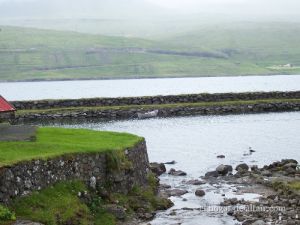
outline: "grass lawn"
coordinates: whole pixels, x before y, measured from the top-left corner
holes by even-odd
[[[120,150],[134,146],[137,143],[143,139],[137,136],[125,133],[103,132],[80,129],[73,129],[51,128],[46,128],[38,128],[37,133],[37,138],[35,142],[0,142],[0,166],[11,165],[18,162],[34,159],[44,159],[66,154],[77,153],[90,153]]]

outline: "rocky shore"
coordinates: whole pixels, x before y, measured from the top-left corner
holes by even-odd
[[[249,165],[242,163],[234,167],[230,165],[220,165],[213,171],[207,172],[201,179],[189,180],[182,179],[182,183],[188,186],[193,186],[197,187],[194,195],[201,198],[212,191],[209,187],[217,187],[217,190],[225,186],[229,186],[234,187],[234,198],[229,194],[222,193],[222,200],[219,205],[213,206],[220,212],[214,212],[213,216],[222,216],[228,215],[239,224],[246,225],[296,225],[300,224],[300,172],[298,162],[292,159],[285,159],[260,168],[256,165]],[[161,194],[166,197],[174,196],[182,198],[183,201],[188,201],[183,196],[188,193],[188,189],[174,189],[167,185],[160,185]],[[201,206],[198,208],[189,208],[175,209],[170,211],[169,215],[174,217],[179,211],[188,211],[200,214],[209,212],[205,211],[207,206]],[[167,172],[164,164],[160,163],[152,163],[150,167],[153,172],[159,175]],[[177,172],[172,169],[167,173],[171,176],[185,176],[184,171]],[[249,200],[239,197],[245,194],[254,194],[259,197]]]
[[[294,225],[300,224],[300,173],[297,160],[287,159],[279,162],[275,162],[269,165],[259,168],[255,165],[249,166],[246,164],[241,164],[236,167],[236,173],[233,175],[232,167],[227,165],[221,165],[214,171],[209,172],[205,174],[204,179],[212,183],[220,183],[224,182],[236,186],[238,193],[253,193],[258,194],[261,196],[258,201],[252,201],[238,200],[237,198],[225,199],[219,206],[230,207],[228,211],[228,215],[233,216],[236,220],[244,225],[260,225],[271,224]]]

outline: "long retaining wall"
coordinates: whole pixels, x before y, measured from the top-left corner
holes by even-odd
[[[9,204],[13,198],[30,194],[32,191],[39,190],[54,184],[60,181],[73,180],[81,180],[87,183],[92,188],[100,188],[108,184],[112,191],[127,194],[135,185],[142,186],[147,185],[147,176],[149,169],[149,164],[147,152],[146,143],[142,141],[132,148],[124,151],[127,158],[131,163],[130,168],[125,168],[117,170],[109,168],[109,160],[106,153],[84,154],[67,155],[47,160],[35,160],[24,162],[22,162],[12,166],[0,167],[0,203]]]
[[[300,98],[300,91],[293,92],[260,92],[238,93],[203,94],[178,95],[160,96],[138,97],[116,98],[102,98],[80,99],[58,100],[50,100],[28,101],[17,101],[11,102],[18,110],[31,109],[49,109],[58,108],[81,107],[108,106],[136,105],[153,105],[166,104],[185,103],[208,102],[226,101],[249,100],[272,99],[283,99]]]

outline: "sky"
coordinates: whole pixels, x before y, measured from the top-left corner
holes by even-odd
[[[36,15],[40,16],[43,15],[47,16],[47,12],[55,16],[59,16],[59,14],[70,15],[92,15],[92,14],[105,16],[114,14],[122,16],[140,12],[140,16],[145,13],[148,14],[158,11],[176,14],[177,13],[216,13],[243,15],[282,15],[295,15],[300,14],[300,0],[0,0],[0,18],[5,16],[9,17],[13,17],[18,15],[23,16]]]

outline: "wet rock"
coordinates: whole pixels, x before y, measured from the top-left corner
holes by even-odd
[[[150,163],[150,169],[155,175],[159,176],[166,172],[166,168],[164,164],[162,163]]]
[[[283,169],[286,169],[291,168],[296,169],[297,168],[297,164],[292,162],[288,163],[283,166]]]
[[[285,165],[285,164],[292,163],[296,164],[297,166],[298,162],[299,161],[292,159],[284,159],[280,162]]]
[[[268,171],[270,170],[265,170],[263,171],[262,171],[261,175],[264,176],[268,177],[272,176],[272,172]]]
[[[168,174],[175,176],[185,176],[188,174],[186,172],[179,170],[178,171],[172,168],[172,170],[171,168]]]
[[[224,159],[225,157],[225,155],[218,155],[217,158]]]
[[[253,165],[252,167],[251,165],[251,169],[250,167],[251,171],[257,172],[255,171],[259,171],[259,169],[257,165]]]
[[[251,220],[247,220],[242,223],[242,225],[249,225],[253,224],[256,220],[257,219],[249,219]]]
[[[171,187],[171,185],[165,184],[160,184],[159,187],[161,189],[170,189]]]
[[[215,178],[219,176],[219,173],[216,171],[209,171],[211,172],[207,172],[205,175],[205,178],[210,178],[214,177]]]
[[[202,189],[198,189],[195,191],[195,195],[199,197],[201,197],[205,196],[205,191],[202,190]]]
[[[167,165],[172,165],[176,164],[176,161],[173,160],[173,161],[163,163]]]
[[[234,215],[234,211],[233,210],[229,210],[227,213],[227,215],[232,216]]]
[[[228,174],[230,171],[231,173],[233,169],[232,166],[228,165],[223,165],[223,164],[219,166],[216,168],[216,171],[220,174],[224,176]]]
[[[187,190],[177,189],[172,189],[170,190],[166,190],[166,192],[169,197],[174,196],[178,197],[183,195],[189,192]]]
[[[206,182],[198,180],[190,180],[186,182],[186,184],[191,185],[196,185],[194,186],[202,185],[206,184]]]
[[[245,163],[241,163],[243,164],[239,164],[236,168],[235,167],[236,171],[242,171],[240,170],[248,171],[249,170],[249,166]]]
[[[262,220],[258,220],[253,223],[250,225],[266,225],[266,223]]]
[[[228,199],[223,199],[225,200],[221,203],[219,204],[222,206],[228,206],[237,205],[239,202],[237,198],[232,198]]]
[[[295,175],[297,172],[297,170],[291,167],[287,168],[286,168],[284,172],[286,175]]]

